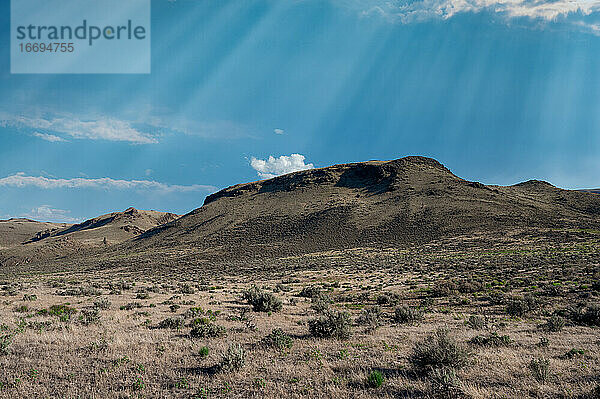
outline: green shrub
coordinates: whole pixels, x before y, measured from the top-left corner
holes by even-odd
[[[62,304],[60,305],[53,305],[49,308],[47,312],[49,315],[58,317],[60,321],[66,322],[66,321],[70,320],[71,316],[77,312],[77,310],[71,307],[67,304]]]
[[[205,358],[208,356],[209,352],[209,348],[206,346],[202,346],[204,347],[200,348],[199,353],[200,357]]]
[[[241,344],[230,344],[221,361],[218,367],[220,371],[227,372],[232,372],[237,371],[243,367],[245,363],[246,357],[246,352]]]
[[[425,339],[415,344],[412,352],[409,358],[411,365],[418,371],[422,373],[429,373],[431,370],[439,368],[448,368],[459,369],[465,366],[469,361],[471,355],[469,351],[448,335],[448,331],[444,329],[440,329],[426,337]]]
[[[250,304],[255,312],[279,312],[282,308],[282,304],[281,300],[271,293],[266,292],[262,290],[255,286],[253,286],[249,289],[243,293],[243,299],[249,304]]]
[[[346,339],[351,336],[351,319],[349,313],[345,312],[331,310],[326,312],[321,316],[315,319],[309,320],[309,330],[312,336],[320,338],[329,338]]]
[[[142,308],[143,306],[141,303],[137,302],[131,302],[124,305],[120,306],[120,310],[132,310],[138,308]]]
[[[367,377],[367,385],[372,388],[377,388],[381,387],[384,381],[384,377],[382,373],[380,371],[374,370],[372,371],[371,371]]]
[[[14,311],[20,313],[26,313],[30,311],[30,308],[26,305],[21,305],[17,307],[16,307]]]
[[[263,343],[265,346],[275,348],[279,350],[291,349],[293,345],[293,339],[289,335],[285,334],[280,328],[272,330],[272,332],[263,339]]]
[[[37,296],[34,294],[24,294],[23,299],[23,301],[35,301],[37,300]]]
[[[568,351],[565,355],[566,358],[571,359],[577,357],[584,356],[585,352],[583,349],[578,349],[572,348],[572,349]]]
[[[197,324],[191,329],[190,334],[190,338],[214,338],[226,336],[227,332],[226,327],[210,323],[205,324]]]
[[[422,307],[408,306],[402,306],[395,309],[394,318],[394,322],[401,324],[411,324],[421,322],[424,318],[425,311]]]

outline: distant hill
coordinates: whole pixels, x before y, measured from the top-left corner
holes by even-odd
[[[70,227],[72,225],[61,223],[40,222],[22,218],[14,218],[7,220],[0,220],[0,247],[7,247],[20,244],[31,239],[38,231],[56,231]]]
[[[600,228],[600,196],[591,193],[559,189],[546,182],[532,180],[512,186],[489,186],[459,178],[434,159],[419,157],[407,157],[391,161],[373,161],[338,165],[297,172],[271,179],[232,186],[207,197],[203,206],[178,219],[152,229],[123,244],[122,250],[153,253],[158,250],[182,253],[191,249],[205,256],[244,258],[293,255],[316,251],[367,246],[402,246],[429,241],[438,238],[481,232],[513,230],[521,228]]]
[[[46,244],[50,242],[65,241],[69,241],[87,245],[100,245],[104,243],[111,244],[120,243],[136,236],[150,229],[177,219],[179,215],[168,213],[153,211],[138,210],[134,208],[130,208],[122,212],[115,212],[103,215],[77,224],[65,226],[60,229],[49,229],[41,230],[30,236],[27,243],[32,244]]]

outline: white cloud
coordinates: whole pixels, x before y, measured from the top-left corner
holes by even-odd
[[[111,189],[126,190],[130,189],[141,190],[152,190],[166,193],[175,192],[184,192],[203,191],[212,192],[216,190],[216,187],[207,185],[173,185],[147,180],[119,180],[106,177],[104,178],[77,178],[67,179],[27,176],[23,173],[18,173],[0,179],[0,187],[35,187],[43,189],[57,189],[66,188],[75,189],[84,188],[103,189],[107,190]]]
[[[421,22],[433,19],[449,19],[457,15],[467,13],[477,13],[485,11],[504,18],[526,18],[548,23],[553,22],[566,22],[593,31],[598,29],[597,18],[595,23],[585,19],[600,12],[600,0],[556,0],[552,1],[536,0],[359,0],[339,0],[344,4],[361,9],[363,15],[379,15],[405,23]]]
[[[81,219],[74,218],[69,215],[71,211],[53,208],[52,209],[51,205],[42,205],[38,207],[33,209],[28,213],[22,214],[21,217],[23,217],[39,221],[47,221],[67,223],[77,223],[81,221]]]
[[[36,131],[38,130],[47,131],[46,136],[50,136],[59,137],[50,133],[65,134],[77,139],[105,140],[114,141],[122,141],[137,144],[146,144],[157,143],[158,141],[153,135],[141,131],[133,127],[130,122],[108,117],[102,117],[85,120],[72,115],[66,114],[47,116],[34,116],[12,115],[2,113],[0,116],[0,127],[11,127],[19,129],[35,129],[37,134],[46,134]]]
[[[280,135],[285,133],[286,132],[282,129],[276,128],[275,130],[274,128],[274,133],[277,134],[279,134]]]
[[[41,133],[37,131],[33,133],[33,136],[37,137],[50,142],[65,142],[66,140],[58,136],[50,134]]]
[[[313,163],[305,164],[305,156],[298,154],[292,154],[289,156],[281,156],[277,158],[270,156],[267,160],[263,160],[252,157],[250,164],[253,169],[257,171],[258,176],[264,179],[268,179],[285,174],[314,168]]]

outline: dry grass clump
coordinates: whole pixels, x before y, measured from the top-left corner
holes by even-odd
[[[242,298],[252,307],[255,312],[277,312],[281,311],[282,307],[282,301],[273,294],[260,289],[255,285],[243,292]]]
[[[420,322],[424,319],[425,311],[422,307],[410,306],[401,306],[395,309],[394,316],[393,320],[399,324],[414,324]]]
[[[322,315],[309,321],[309,330],[312,336],[319,338],[327,338],[348,339],[352,333],[352,321],[349,313],[343,311],[329,310]]]
[[[218,366],[218,370],[224,372],[234,372],[240,370],[244,366],[246,362],[246,358],[247,354],[244,348],[241,344],[237,343],[231,343],[228,347],[221,360]]]
[[[433,370],[443,368],[460,369],[467,365],[472,355],[465,347],[449,336],[448,330],[444,329],[439,329],[415,345],[409,359],[411,364],[418,373],[425,374],[431,373]]]

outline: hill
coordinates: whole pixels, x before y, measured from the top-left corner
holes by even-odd
[[[38,231],[47,231],[51,232],[56,231],[70,227],[71,225],[63,223],[58,223],[40,222],[23,218],[13,218],[8,220],[0,220],[0,247],[8,247],[24,243],[24,242],[30,240]]]
[[[278,257],[318,251],[358,247],[397,247],[478,232],[508,231],[523,228],[598,228],[600,224],[600,196],[591,193],[558,189],[548,183],[534,180],[511,186],[489,186],[459,178],[433,158],[407,157],[391,161],[374,161],[346,164],[297,172],[266,180],[232,186],[207,197],[203,206],[176,220],[145,232],[123,246],[122,250],[140,252],[159,249],[173,253],[193,250],[196,256],[231,258]]]
[[[28,243],[44,244],[53,243],[60,241],[69,241],[87,245],[102,245],[106,239],[106,244],[111,244],[120,243],[136,236],[152,228],[172,221],[179,217],[179,215],[168,213],[153,211],[138,210],[134,208],[130,208],[122,212],[115,212],[107,214],[90,219],[78,224],[70,225],[60,229],[48,229],[42,230],[29,237]]]

